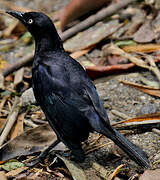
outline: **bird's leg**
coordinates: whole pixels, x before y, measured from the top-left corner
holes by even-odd
[[[43,151],[41,153],[38,157],[24,164],[27,166],[31,167],[35,165],[41,161],[46,157],[50,150],[54,148],[55,146],[61,142],[58,138],[57,140],[53,142],[50,146]]]

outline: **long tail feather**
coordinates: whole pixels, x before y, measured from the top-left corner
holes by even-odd
[[[150,167],[149,160],[148,160],[146,155],[145,152],[144,152],[138,147],[132,143],[125,137],[119,133],[119,132],[114,129],[113,130],[113,131],[107,128],[103,128],[106,129],[101,131],[104,131],[100,133],[104,134],[107,137],[114,141],[114,143],[120,147],[128,156],[138,164],[143,167],[146,168]]]

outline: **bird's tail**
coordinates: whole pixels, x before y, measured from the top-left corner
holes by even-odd
[[[145,152],[144,152],[138,147],[132,143],[125,137],[117,131],[114,129],[110,128],[110,129],[106,127],[105,129],[104,127],[101,133],[112,140],[117,145],[133,160],[138,164],[143,167],[146,168],[150,167],[149,160],[148,160],[146,155]]]

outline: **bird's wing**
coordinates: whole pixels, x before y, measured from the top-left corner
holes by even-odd
[[[109,121],[106,112],[102,103],[98,95],[95,87],[88,77],[89,76],[83,76],[83,72],[80,77],[76,74],[73,75],[69,81],[69,78],[68,71],[66,70],[64,66],[56,66],[52,65],[41,69],[41,79],[42,77],[41,83],[45,82],[44,83],[43,88],[45,88],[46,92],[46,96],[47,102],[50,102],[50,104],[57,99],[62,102],[64,103],[60,105],[65,107],[63,108],[68,110],[70,105],[70,109],[75,109],[80,113],[84,115],[85,115],[87,111],[91,111],[91,108],[95,110],[91,112],[98,114],[101,118],[103,120],[109,124]],[[75,75],[76,76],[79,77],[78,78],[73,81]],[[47,92],[48,90],[49,88],[49,92]],[[82,78],[85,77],[84,79]]]
[[[95,109],[95,110],[101,118],[102,119],[106,122],[108,123],[106,124],[110,124],[109,121],[106,111],[103,105],[102,101],[101,101],[99,96],[94,85],[92,83],[88,83],[86,86],[85,84],[85,89],[88,96],[91,102],[92,102]],[[89,84],[89,86],[87,85]]]
[[[84,135],[84,140],[88,135],[88,130],[84,130],[88,128],[89,124],[87,120],[86,121],[87,118],[84,113],[89,107],[84,98],[83,100],[83,96],[79,95],[77,91],[70,86],[69,83],[67,72],[63,66],[55,65],[49,66],[39,65],[37,72],[33,73],[34,75],[33,74],[34,89],[36,96],[35,96],[38,101],[48,120],[53,129],[55,128],[63,134],[71,139],[72,138],[83,138]]]

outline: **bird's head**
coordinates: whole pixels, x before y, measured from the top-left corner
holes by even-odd
[[[41,32],[42,34],[47,32],[47,30],[52,29],[52,30],[54,29],[55,31],[55,28],[53,24],[51,19],[47,16],[44,14],[40,12],[27,12],[25,13],[17,11],[7,11],[7,13],[21,21],[31,34],[35,37],[35,36],[40,34]]]
[[[56,49],[63,49],[63,46],[60,38],[52,21],[49,17],[44,14],[40,12],[27,12],[25,13],[17,11],[7,11],[7,13],[21,21],[22,23],[28,30],[33,36],[36,42],[38,50],[41,49],[45,50]]]

